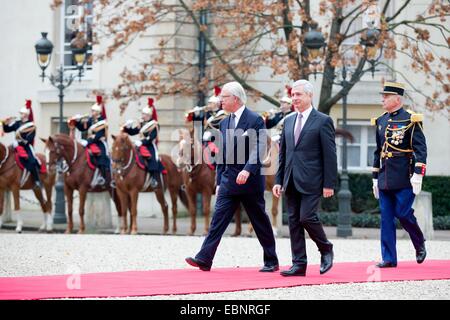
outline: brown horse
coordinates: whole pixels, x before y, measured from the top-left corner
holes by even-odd
[[[34,182],[30,174],[23,182],[22,179],[23,171],[16,163],[13,146],[7,147],[0,142],[0,216],[2,215],[4,206],[4,197],[6,189],[12,191],[14,202],[14,210],[16,211],[17,223],[16,230],[19,234],[22,231],[23,221],[19,211],[20,209],[20,190],[28,190],[32,189],[39,202],[44,215],[44,221],[38,231],[52,232],[52,214],[51,216],[52,206],[51,200],[52,194],[52,190],[55,183],[55,174],[50,172],[40,174],[40,178],[45,189],[46,195],[46,201],[44,198],[41,189],[34,188]],[[37,154],[37,156],[41,162],[41,163],[46,164],[46,160],[44,154]],[[0,228],[2,223],[2,219],[0,219]]]
[[[49,151],[49,167],[54,170],[59,160],[65,160],[68,166],[64,176],[64,190],[67,202],[68,212],[68,223],[65,233],[72,233],[73,229],[73,207],[74,191],[78,189],[79,195],[79,205],[80,225],[78,233],[82,235],[85,231],[85,225],[84,218],[86,197],[88,192],[109,192],[115,204],[117,211],[120,216],[120,203],[116,195],[116,191],[108,181],[102,186],[91,186],[91,182],[95,172],[88,165],[85,150],[81,144],[66,134],[56,134],[48,138],[48,140],[42,139],[45,143]]]
[[[193,143],[188,130],[183,130],[179,130],[180,137],[178,158],[176,162],[178,168],[182,169],[183,180],[188,199],[188,206],[191,219],[191,226],[189,235],[194,235],[196,228],[196,215],[197,201],[196,197],[199,192],[202,196],[202,203],[204,218],[204,234],[208,233],[210,221],[210,214],[211,198],[215,191],[215,170],[213,170],[203,161],[202,146],[200,142]]]
[[[136,158],[136,149],[130,139],[128,134],[121,132],[118,136],[112,135],[114,141],[112,148],[113,169],[119,198],[121,202],[122,208],[121,216],[122,218],[121,233],[131,232],[131,234],[137,234],[137,205],[140,192],[155,192],[156,197],[162,208],[164,219],[163,233],[166,235],[169,229],[168,206],[165,200],[164,193],[167,187],[169,189],[172,205],[173,222],[172,229],[174,235],[177,231],[176,219],[177,213],[177,197],[179,196],[183,203],[187,206],[187,200],[184,192],[182,189],[182,181],[181,177],[178,173],[176,167],[168,155],[161,154],[160,158],[168,174],[163,174],[163,180],[159,179],[160,188],[152,189],[149,185],[149,176],[144,166],[142,169],[138,164]],[[129,210],[131,215],[130,224],[130,229],[127,228],[127,210]]]

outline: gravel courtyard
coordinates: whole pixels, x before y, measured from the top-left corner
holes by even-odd
[[[203,237],[169,236],[68,235],[56,234],[27,234],[1,233],[0,238],[0,277],[62,274],[181,268],[190,268],[184,261],[184,257],[194,255],[202,243]],[[186,295],[140,297],[136,299],[355,299],[450,299],[450,280],[431,281],[389,282],[310,286],[264,290],[251,290],[236,292]],[[239,238],[225,237],[220,244],[213,267],[262,266],[262,251],[257,240],[253,238]],[[379,240],[364,240],[356,239],[348,240],[334,239],[335,262],[368,261],[377,261],[380,255]],[[450,259],[450,241],[427,241],[428,259]],[[290,266],[290,247],[288,239],[277,239],[277,250],[281,266]],[[414,250],[409,240],[398,240],[397,244],[399,260],[415,260]],[[309,264],[320,264],[320,255],[312,241],[307,239]]]

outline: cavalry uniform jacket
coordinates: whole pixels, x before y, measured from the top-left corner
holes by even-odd
[[[425,137],[423,133],[422,115],[411,112],[402,108],[392,113],[385,113],[377,118],[372,119],[372,124],[376,126],[376,142],[377,146],[374,153],[373,174],[373,178],[378,180],[378,185],[381,190],[391,190],[407,188],[411,188],[410,179],[413,173],[425,175],[426,165],[427,150]]]

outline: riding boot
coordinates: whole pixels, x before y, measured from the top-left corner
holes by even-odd
[[[153,189],[157,188],[159,186],[158,179],[158,173],[154,171],[153,171],[151,172],[150,173],[151,177],[150,182],[150,187]]]
[[[34,182],[34,188],[38,188],[41,189],[43,188],[42,183],[41,183],[39,174],[40,168],[36,166],[35,165],[31,171],[30,169],[30,174],[32,175]]]
[[[40,167],[38,166],[34,166],[34,167],[30,172],[32,176],[34,181],[34,185],[33,189],[38,190],[40,190],[42,197],[43,201],[46,202],[47,200],[45,194],[43,185],[40,179],[39,172],[40,174]]]
[[[103,166],[100,166],[99,168],[101,176],[103,179],[104,180],[100,179],[99,184],[99,185],[103,185],[108,181],[107,168]]]

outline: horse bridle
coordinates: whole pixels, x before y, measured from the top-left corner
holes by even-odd
[[[64,167],[64,161],[60,161],[62,157],[62,153],[61,151],[60,144],[64,149],[64,145],[61,144],[55,141],[54,140],[55,151],[56,155],[57,155],[55,163],[49,163],[49,165],[56,165],[58,170],[62,173],[64,173],[70,170],[71,166],[75,163],[78,157],[78,144],[76,140],[77,139],[71,139],[73,140],[74,148],[74,154],[73,158],[70,163],[71,164],[66,164]]]
[[[124,174],[125,170],[126,172],[132,164],[134,157],[134,149],[135,148],[131,147],[128,161],[127,165],[123,166],[120,166],[123,164],[124,160],[123,158],[118,159],[114,159],[113,157],[112,161],[113,163],[119,167],[117,168],[113,168],[113,172],[119,174],[122,178],[127,174]]]
[[[0,170],[2,167],[5,163],[9,157],[9,148],[5,146],[4,145],[6,152],[4,159],[0,162]]]

